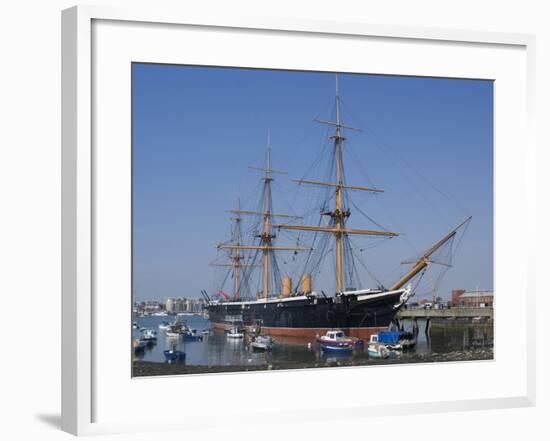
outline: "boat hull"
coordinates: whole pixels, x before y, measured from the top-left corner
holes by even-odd
[[[389,325],[404,302],[403,298],[404,290],[374,293],[370,295],[344,295],[335,297],[305,296],[294,297],[264,301],[224,302],[207,305],[208,316],[216,329],[229,329],[239,322],[248,329],[261,325],[262,332],[276,337],[305,338],[311,339],[325,334],[328,330],[336,328],[343,330],[347,336],[360,338],[368,341],[371,335],[381,331]]]
[[[340,346],[332,344],[321,344],[320,347],[321,351],[330,353],[334,353],[349,354],[353,353],[353,347],[351,346]]]

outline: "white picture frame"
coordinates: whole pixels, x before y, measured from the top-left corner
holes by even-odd
[[[95,369],[109,351],[97,335],[98,315],[104,315],[101,304],[93,298],[98,282],[98,244],[101,240],[101,220],[96,216],[104,191],[95,187],[104,160],[94,154],[93,137],[99,138],[97,120],[101,119],[94,90],[100,73],[94,63],[111,32],[126,32],[122,29],[111,29],[100,35],[93,30],[98,22],[123,26],[153,26],[162,38],[163,27],[174,29],[201,29],[209,32],[269,33],[276,41],[278,32],[288,40],[300,36],[324,36],[344,39],[406,42],[411,52],[423,47],[450,44],[468,51],[483,48],[488,51],[505,52],[508,48],[518,60],[516,84],[507,85],[521,89],[517,95],[521,105],[508,116],[496,113],[495,119],[518,116],[521,120],[521,127],[514,137],[521,140],[522,182],[515,191],[524,199],[524,207],[530,219],[528,244],[519,258],[526,272],[515,286],[520,286],[518,312],[526,330],[517,338],[521,346],[520,372],[514,392],[493,393],[481,390],[477,397],[449,395],[449,399],[402,401],[374,401],[370,404],[360,400],[347,406],[335,405],[291,409],[288,413],[277,412],[289,421],[318,419],[320,409],[330,408],[333,418],[385,415],[529,406],[535,403],[535,301],[534,270],[535,152],[532,123],[533,116],[535,39],[530,35],[389,26],[358,23],[323,22],[270,18],[214,17],[192,17],[182,8],[167,12],[142,9],[120,10],[107,7],[79,6],[63,11],[62,16],[62,172],[62,251],[62,426],[65,431],[80,435],[142,430],[158,430],[161,422],[163,428],[176,429],[207,427],[214,424],[205,414],[192,415],[193,421],[184,418],[166,421],[154,417],[134,424],[121,414],[119,419],[113,410],[104,419],[100,403],[105,401],[103,390],[110,384],[98,371],[105,372],[105,368]],[[155,379],[165,386],[190,388],[192,380],[195,386],[204,388],[222,378],[226,381],[243,381],[257,384],[268,375],[273,375],[269,382],[304,381],[304,377],[294,372],[193,376],[185,384],[177,378]],[[506,356],[497,349],[495,363],[461,363],[459,369],[491,371],[499,363],[506,363]],[[359,367],[341,371],[332,369],[308,371],[308,377],[343,375],[356,378],[364,372]],[[506,258],[512,251],[499,247],[497,227],[495,259],[507,273]],[[499,297],[496,322],[506,326],[506,301]],[[142,388],[151,379],[131,380],[129,366],[123,366],[128,376],[128,387],[139,383]],[[257,411],[263,415],[274,414],[276,407],[265,405]],[[496,131],[495,151],[506,142]],[[289,52],[286,68],[306,67],[296,65]],[[506,164],[497,160],[495,164],[497,177]],[[216,425],[240,423],[219,417]],[[439,75],[452,76],[452,67],[446,66]],[[504,225],[504,217],[496,214],[496,225]],[[392,369],[415,369],[419,367],[392,367]],[[392,71],[383,73],[400,73],[396,64]],[[496,180],[496,194],[503,182]],[[114,162],[128,160],[123,155]],[[159,60],[171,55],[162,54]],[[499,338],[498,325],[495,339]],[[123,107],[130,103],[118,103]]]

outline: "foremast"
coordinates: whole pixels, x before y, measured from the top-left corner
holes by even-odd
[[[340,101],[338,81],[338,75],[336,75],[336,91],[335,95],[336,121],[328,121],[316,119],[317,122],[334,126],[336,132],[330,138],[334,144],[334,151],[336,162],[336,182],[324,182],[301,179],[292,181],[302,184],[307,184],[335,187],[335,205],[333,210],[321,212],[321,215],[330,217],[331,221],[328,226],[317,226],[282,224],[276,224],[275,227],[292,230],[317,232],[333,234],[335,240],[336,268],[336,293],[345,291],[343,277],[344,271],[343,248],[343,241],[349,235],[364,235],[393,237],[399,235],[393,232],[362,229],[350,229],[346,227],[346,221],[352,212],[344,206],[343,197],[343,192],[348,189],[359,190],[376,193],[383,192],[382,190],[373,188],[351,185],[347,185],[344,181],[342,148],[346,138],[343,134],[343,129],[359,131],[358,129],[341,123],[340,110]]]

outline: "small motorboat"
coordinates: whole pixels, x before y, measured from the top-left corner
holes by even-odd
[[[354,337],[347,337],[343,331],[338,329],[328,331],[324,336],[322,336],[317,338],[321,351],[333,353],[351,353],[355,350],[363,348],[363,341]]]
[[[155,330],[151,329],[142,329],[142,337],[141,339],[147,342],[153,342],[157,340],[157,333]]]
[[[179,350],[173,349],[169,349],[171,350],[165,350],[164,353],[165,359],[167,363],[184,362],[185,362],[186,356],[185,352]]]
[[[170,329],[171,324],[169,322],[165,321],[162,322],[162,323],[158,325],[158,328],[161,330],[165,331]]]
[[[132,325],[133,329],[137,329],[138,327],[138,326],[137,322],[133,322]]]
[[[135,353],[142,352],[144,351],[148,343],[140,339],[134,339],[132,343],[133,349]]]
[[[250,344],[253,351],[264,352],[272,350],[274,342],[274,339],[270,336],[259,335],[254,337]]]
[[[389,350],[402,350],[401,339],[401,332],[397,331],[382,331],[377,334],[378,342],[382,344]]]
[[[227,332],[227,338],[232,339],[243,339],[244,337],[244,333],[242,329],[236,327],[229,329]]]
[[[187,333],[189,330],[186,323],[180,321],[174,320],[174,322],[170,323],[169,327],[165,332],[166,336],[171,337],[180,337]]]
[[[373,334],[370,338],[369,344],[367,350],[369,357],[374,358],[385,358],[389,357],[390,351],[385,345],[379,342],[378,338],[378,334]]]
[[[378,342],[384,344],[387,349],[394,350],[401,350],[405,348],[413,347],[416,343],[416,338],[414,334],[410,332],[398,331],[391,331],[382,331],[378,333]]]
[[[199,334],[198,334],[196,329],[186,329],[185,331],[181,333],[182,336],[185,340],[190,342],[195,341],[201,341],[203,340],[203,336]]]

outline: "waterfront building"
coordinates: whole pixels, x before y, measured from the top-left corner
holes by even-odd
[[[472,291],[458,290],[452,290],[452,296],[451,305],[454,307],[494,307],[494,294],[493,290],[476,290]]]

